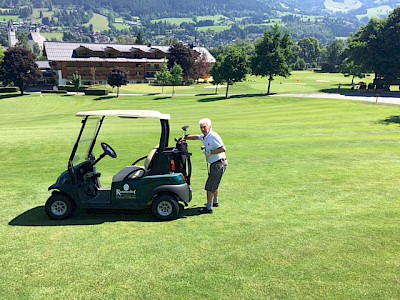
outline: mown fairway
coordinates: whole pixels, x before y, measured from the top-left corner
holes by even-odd
[[[341,74],[322,74],[309,71],[293,71],[291,76],[287,78],[277,77],[271,82],[271,93],[304,93],[327,92],[337,92],[337,87],[340,82],[343,90],[350,91],[351,83],[351,78],[345,77]],[[243,82],[239,82],[229,87],[229,95],[242,94],[267,94],[268,80],[264,77],[248,76]],[[209,83],[201,83],[187,86],[179,86],[175,87],[175,93],[202,96],[210,96],[215,95],[216,89],[218,95],[225,96],[226,86],[220,85],[217,87]],[[132,84],[120,87],[120,93],[137,94],[159,94],[163,92],[165,94],[172,94],[172,86],[160,86],[144,84]],[[104,85],[100,87],[111,90],[110,85]],[[368,83],[372,81],[369,77],[363,80]],[[356,84],[359,81],[355,80]],[[117,92],[115,87],[114,92]]]
[[[78,95],[65,96],[32,94],[25,96],[0,99],[1,164],[0,169],[0,266],[1,270],[0,299],[287,299],[400,299],[400,203],[400,145],[400,106],[319,99],[304,99],[258,96],[223,99],[219,96],[178,96],[171,99],[152,96],[123,96],[97,101],[90,97]],[[200,142],[190,142],[194,169],[193,180],[194,198],[182,217],[172,222],[159,222],[146,213],[124,214],[88,214],[83,211],[66,221],[51,221],[45,214],[43,206],[50,193],[46,190],[67,166],[67,160],[80,127],[80,119],[73,115],[78,111],[95,109],[152,109],[171,114],[171,139],[181,135],[181,126],[188,124],[190,133],[199,133],[197,122],[201,117],[210,117],[228,148],[229,168],[222,182],[220,198],[221,206],[211,215],[196,215],[197,208],[203,206],[205,199],[203,188],[206,175],[205,162],[200,150]],[[119,155],[118,159],[105,158],[99,166],[103,186],[109,186],[113,173],[147,153],[157,142],[159,123],[120,120],[107,122],[98,141],[107,141]]]

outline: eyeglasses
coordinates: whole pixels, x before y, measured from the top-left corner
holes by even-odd
[[[200,129],[204,129],[208,127],[207,125],[205,126],[200,126]]]

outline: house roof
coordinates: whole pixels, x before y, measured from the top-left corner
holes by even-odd
[[[45,52],[49,61],[97,61],[124,62],[162,62],[164,59],[152,59],[142,58],[138,59],[117,57],[119,58],[102,58],[98,57],[80,58],[73,57],[74,50],[81,48],[86,48],[94,52],[102,52],[109,51],[113,49],[120,52],[130,52],[141,51],[147,53],[152,53],[156,51],[160,51],[168,55],[170,46],[154,46],[140,45],[118,44],[106,43],[102,44],[96,43],[80,43],[58,42],[53,42],[45,41],[44,46]],[[195,50],[206,55],[208,61],[212,63],[216,61],[206,48],[202,47],[194,47]]]
[[[36,61],[37,66],[38,64],[39,69],[43,70],[47,69],[51,69],[50,65],[48,61]]]
[[[47,42],[47,40],[44,44],[47,57],[49,61],[64,61],[77,60],[73,56],[73,51],[79,48],[86,48],[92,51],[96,52],[100,52],[109,51],[113,49],[120,52],[131,52],[137,49],[149,53],[159,50],[167,54],[170,46],[154,46],[136,45],[114,44],[107,44],[85,43],[79,43],[57,42]],[[113,58],[112,60],[114,61],[119,58]],[[97,57],[93,57],[89,59],[92,60]],[[102,61],[107,58],[101,58]]]

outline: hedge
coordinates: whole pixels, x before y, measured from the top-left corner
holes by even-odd
[[[18,92],[19,90],[19,88],[17,87],[0,87],[0,93],[7,93]]]
[[[87,89],[84,91],[85,95],[108,95],[108,90],[102,89]]]
[[[60,90],[65,90],[69,92],[77,92],[77,88],[76,90],[75,86],[71,85],[59,85],[58,88]],[[78,88],[78,92],[83,92],[88,88],[90,87],[88,86],[83,85]]]
[[[67,91],[65,90],[41,90],[41,93],[47,93],[62,94],[67,94]]]

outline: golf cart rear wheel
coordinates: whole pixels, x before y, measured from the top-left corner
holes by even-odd
[[[152,204],[152,212],[155,217],[161,220],[171,220],[176,219],[179,213],[179,206],[177,200],[171,195],[160,195],[155,198]]]
[[[75,208],[75,207],[71,200],[66,196],[62,194],[58,193],[54,193],[54,194],[50,196],[45,205],[45,210],[48,216],[52,219],[61,220],[61,219],[65,219],[70,217],[74,214]]]

